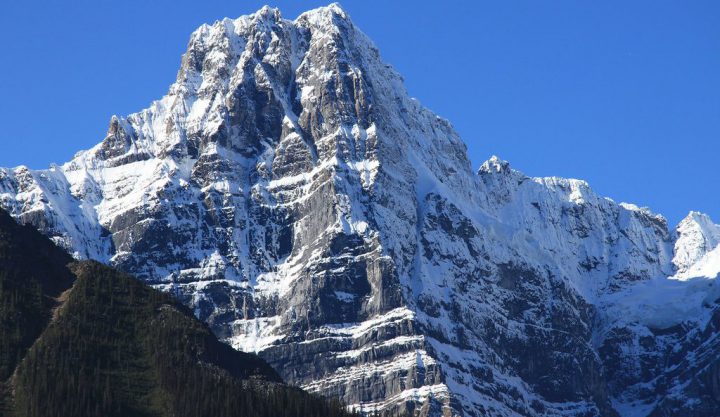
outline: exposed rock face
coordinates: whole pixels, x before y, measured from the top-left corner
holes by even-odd
[[[221,337],[239,349],[259,352],[288,381],[368,410],[416,411],[421,415],[631,416],[688,413],[711,416],[720,411],[717,287],[713,279],[720,269],[713,252],[719,244],[710,219],[693,229],[695,213],[672,233],[661,216],[595,195],[583,181],[554,178],[529,178],[494,157],[473,173],[462,142],[450,125],[407,96],[400,76],[380,59],[378,51],[338,5],[305,13],[293,21],[281,19],[279,11],[265,7],[253,15],[202,26],[192,35],[177,78],[166,96],[138,114],[112,119],[106,139],[62,166],[39,172],[21,168],[0,170],[0,203],[22,222],[31,223],[79,257],[104,260],[178,296]]]

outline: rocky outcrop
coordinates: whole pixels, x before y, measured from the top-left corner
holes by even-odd
[[[670,231],[664,218],[644,209],[599,197],[581,180],[527,177],[494,156],[473,173],[464,145],[449,123],[407,96],[400,76],[380,58],[379,51],[336,4],[285,21],[277,10],[266,7],[251,15],[203,26],[193,33],[176,80],[167,95],[140,113],[112,120],[105,140],[64,165],[39,172],[21,168],[0,170],[0,203],[22,222],[33,224],[81,258],[94,258],[115,265],[178,297],[233,347],[259,353],[288,381],[366,411],[415,412],[420,415],[655,415],[684,412],[710,416],[717,411],[717,367],[714,363],[716,288],[715,239],[698,239],[718,227],[707,220],[696,234],[690,226]]]

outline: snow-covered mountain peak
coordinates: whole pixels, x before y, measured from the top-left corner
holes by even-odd
[[[677,276],[683,278],[689,278],[697,276],[704,276],[715,277],[720,270],[720,225],[714,224],[711,218],[702,212],[691,211],[678,225],[675,231],[676,235],[674,263],[677,269]]]
[[[234,19],[220,20],[211,25],[203,25],[192,34],[175,83],[170,87],[168,95],[156,101],[147,109],[127,117],[113,117],[105,141],[86,153],[79,155],[75,165],[117,165],[129,160],[153,158],[196,159],[206,152],[215,153],[219,146],[246,157],[259,154],[280,141],[296,136],[303,140],[314,159],[318,156],[311,139],[337,134],[339,128],[352,130],[357,121],[361,130],[369,129],[371,122],[368,112],[374,104],[379,112],[384,106],[381,102],[405,95],[397,74],[381,62],[377,50],[365,35],[354,28],[346,12],[337,3],[304,13],[294,21],[282,19],[279,10],[267,6],[252,14]],[[308,111],[313,107],[323,106],[322,89],[332,96],[326,99],[341,103],[335,106],[344,127],[334,122],[339,119]],[[269,130],[257,129],[264,119],[284,128]],[[261,98],[267,104],[249,110],[247,103]],[[319,118],[327,122],[303,127]],[[242,120],[242,129],[228,126]],[[367,132],[356,131],[353,135],[367,136]]]
[[[554,177],[532,178],[493,155],[474,175],[465,145],[450,124],[409,97],[399,74],[381,59],[379,51],[336,3],[289,20],[267,6],[252,14],[199,27],[191,36],[176,79],[166,95],[138,113],[111,119],[103,141],[64,165],[48,170],[0,169],[0,204],[24,223],[31,223],[79,257],[101,259],[181,298],[224,339],[238,349],[259,351],[289,381],[369,411],[395,410],[424,415],[613,415],[610,396],[623,394],[623,375],[625,363],[641,363],[633,353],[636,336],[649,333],[640,307],[628,321],[606,320],[602,338],[593,339],[601,309],[609,302],[632,308],[637,293],[674,274],[673,256],[691,266],[711,257],[716,227],[698,215],[671,234],[663,217],[632,205],[616,203],[595,193],[585,181]],[[678,314],[673,323],[683,322],[697,311],[707,314],[702,281],[693,286],[693,308]],[[668,361],[652,355],[652,378],[663,373]],[[670,295],[686,283],[674,279],[662,292]],[[651,401],[643,390],[631,398]]]
[[[704,213],[696,211],[690,211],[688,215],[680,222],[677,228],[678,233],[691,229],[697,229],[709,234],[716,235],[717,231],[718,225],[714,224],[710,216]]]
[[[298,22],[304,20],[310,21],[314,24],[322,24],[333,23],[337,24],[338,20],[335,19],[343,20],[350,23],[350,16],[339,3],[335,2],[328,5],[304,12],[295,20]]]
[[[486,161],[482,164],[479,169],[479,173],[490,173],[494,172],[498,173],[505,172],[509,172],[510,168],[509,162],[505,160],[501,160],[498,156],[493,155]]]
[[[272,7],[268,5],[263,5],[257,12],[252,15],[261,18],[271,18],[275,21],[280,20],[281,16],[281,11],[277,8]]]

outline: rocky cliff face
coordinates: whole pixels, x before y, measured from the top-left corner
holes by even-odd
[[[104,141],[65,164],[40,172],[22,168],[0,170],[0,203],[22,222],[34,225],[80,258],[102,259],[178,296],[234,348],[261,353],[287,381],[367,411],[414,411],[422,415],[666,415],[676,413],[715,416],[720,408],[716,338],[718,325],[716,276],[720,268],[720,227],[694,212],[673,232],[660,215],[598,196],[583,181],[554,178],[529,178],[495,157],[473,173],[464,145],[449,123],[407,96],[400,76],[380,59],[379,52],[339,6],[333,5],[287,20],[268,7],[248,16],[202,26],[192,35],[177,78],[166,96],[138,114],[112,119]]]

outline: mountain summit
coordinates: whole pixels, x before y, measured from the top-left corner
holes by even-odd
[[[139,113],[112,118],[105,140],[62,166],[36,172],[23,167],[0,170],[0,204],[22,223],[32,224],[78,258],[93,258],[116,266],[179,298],[234,348],[259,353],[287,381],[368,412],[416,412],[420,415],[622,416],[684,414],[715,416],[720,408],[717,283],[720,257],[714,257],[716,225],[698,214],[671,231],[663,217],[629,204],[619,204],[595,194],[583,180],[528,177],[495,156],[473,173],[464,144],[450,124],[408,96],[401,79],[339,5],[334,4],[286,21],[277,9],[265,7],[253,14],[202,26],[192,34],[176,80],[167,95]],[[702,273],[691,277],[695,263],[703,261]]]

